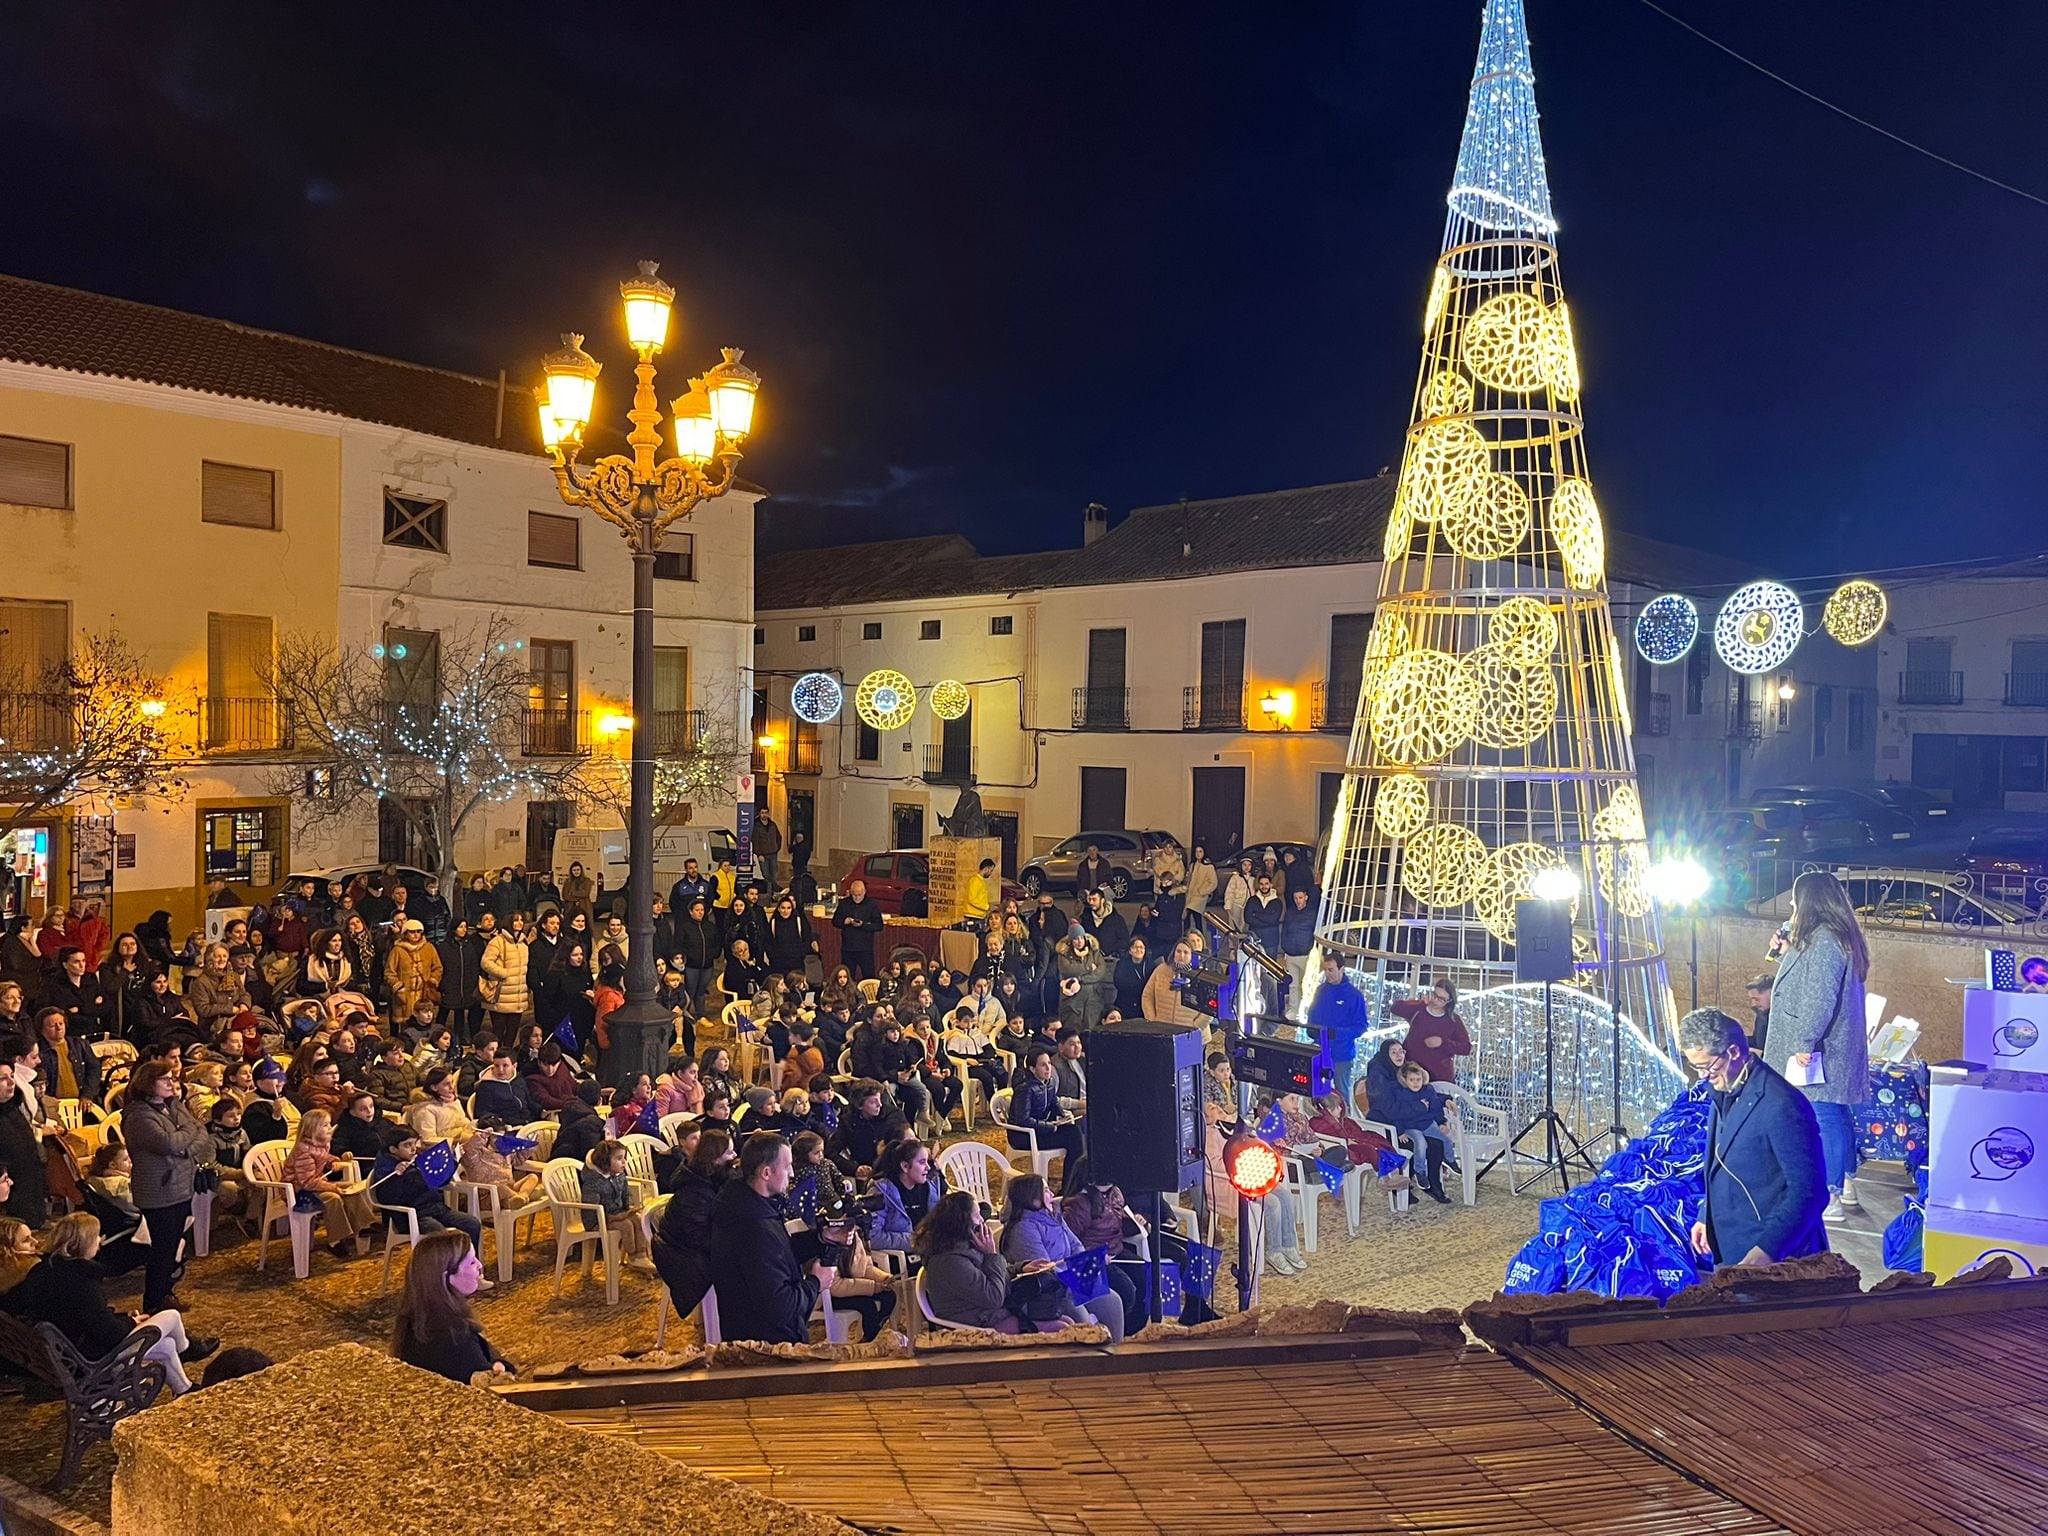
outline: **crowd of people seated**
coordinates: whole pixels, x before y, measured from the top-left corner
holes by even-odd
[[[0,937],[0,1301],[0,1307],[35,1317],[68,1264],[92,1264],[96,1278],[143,1270],[141,1313],[186,1364],[213,1348],[185,1332],[176,1292],[195,1193],[211,1192],[215,1216],[262,1220],[245,1165],[254,1147],[280,1143],[279,1174],[339,1260],[359,1256],[393,1223],[420,1231],[393,1348],[453,1375],[508,1368],[476,1327],[469,1299],[492,1288],[480,1265],[481,1222],[420,1170],[427,1149],[449,1143],[463,1178],[511,1209],[542,1198],[538,1166],[503,1133],[552,1121],[551,1158],[576,1161],[585,1222],[610,1228],[622,1261],[656,1271],[684,1315],[715,1287],[726,1336],[802,1341],[821,1295],[872,1335],[890,1319],[903,1265],[922,1268],[939,1316],[1018,1330],[1097,1320],[1118,1338],[1142,1298],[1124,1266],[1085,1304],[1048,1297],[1044,1272],[1096,1246],[1127,1257],[1140,1233],[1120,1191],[1087,1175],[1088,1033],[1136,1016],[1205,1024],[1178,981],[1199,961],[1203,937],[1167,898],[1139,907],[1134,925],[1097,887],[1071,919],[1048,895],[994,909],[970,969],[876,955],[880,913],[858,879],[829,909],[844,960],[828,974],[816,968],[815,882],[778,895],[692,863],[656,911],[657,979],[674,1025],[665,1071],[601,1083],[596,1067],[632,940],[580,867],[561,888],[513,869],[471,881],[452,910],[385,871],[344,888],[298,883],[220,934],[173,948],[165,912],[115,937],[94,903]],[[1447,987],[1416,1006],[1408,1047],[1384,1045],[1357,1086],[1314,1106],[1284,1101],[1289,1132],[1362,1165],[1386,1148],[1358,1119],[1383,1120],[1412,1152],[1418,1183],[1442,1200],[1441,1170],[1456,1167],[1430,1074],[1470,1047]],[[998,1212],[946,1186],[936,1144],[977,1101],[1012,1149],[1059,1154],[1058,1188],[1030,1173],[1010,1179]],[[1289,954],[1273,873],[1246,871],[1243,919]],[[1290,1194],[1265,1202],[1266,1262],[1281,1274],[1301,1268]],[[1363,1002],[1334,965],[1317,1003],[1334,1035],[1365,1033]],[[669,1203],[651,1232],[624,1138],[657,1138],[656,1181]],[[106,1318],[81,1299],[62,1325],[98,1346],[118,1343]],[[1226,1063],[1211,1077],[1210,1120],[1218,1135],[1237,1115]],[[739,1041],[698,1042],[728,1001],[743,1003]],[[89,1147],[76,1122],[119,1114],[119,1124]]]

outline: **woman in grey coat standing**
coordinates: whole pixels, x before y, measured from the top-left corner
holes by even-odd
[[[1812,1103],[1820,1129],[1830,1200],[1823,1214],[1826,1221],[1843,1222],[1849,1210],[1860,1210],[1853,1178],[1859,1159],[1854,1112],[1869,1090],[1865,981],[1869,966],[1868,947],[1840,881],[1829,872],[1811,871],[1799,875],[1793,886],[1789,946],[1774,980],[1767,1060],[1771,1066],[1801,1088]],[[1822,1066],[1822,1081],[1807,1084],[1802,1080],[1816,1058]]]
[[[150,1061],[136,1068],[125,1100],[120,1132],[132,1158],[131,1196],[150,1232],[142,1309],[145,1315],[176,1307],[172,1289],[185,1230],[191,1214],[194,1176],[200,1165],[212,1162],[216,1155],[212,1137],[184,1105],[178,1080],[164,1062]]]

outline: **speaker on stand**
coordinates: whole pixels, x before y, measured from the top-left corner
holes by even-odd
[[[1566,899],[1527,898],[1516,901],[1516,982],[1523,984],[1540,982],[1544,989],[1544,1108],[1514,1134],[1508,1146],[1481,1169],[1481,1176],[1503,1157],[1509,1157],[1511,1188],[1517,1195],[1554,1173],[1564,1188],[1570,1188],[1570,1165],[1580,1163],[1589,1174],[1596,1171],[1592,1158],[1555,1109],[1553,984],[1574,979],[1571,902]],[[1540,1165],[1525,1178],[1515,1178],[1515,1160],[1534,1157],[1522,1151],[1522,1142],[1542,1129],[1543,1149]]]
[[[1148,1275],[1151,1321],[1159,1320],[1159,1240],[1163,1193],[1181,1191],[1202,1178],[1205,1137],[1202,1086],[1202,1030],[1134,1019],[1090,1032],[1087,1039],[1089,1078],[1087,1145],[1091,1176],[1099,1182],[1118,1185],[1129,1196],[1144,1194],[1154,1236],[1148,1244]]]

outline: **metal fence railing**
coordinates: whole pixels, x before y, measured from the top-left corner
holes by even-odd
[[[1124,688],[1081,686],[1073,689],[1072,723],[1075,730],[1126,730],[1130,728],[1130,689]]]
[[[1964,675],[1959,671],[1910,670],[1899,673],[1898,702],[1903,705],[1960,705],[1964,696]]]
[[[1861,923],[1867,928],[1978,935],[1990,943],[2007,939],[2035,944],[2048,937],[2048,874],[2011,871],[1920,869],[1832,862],[1823,856],[1795,857],[1760,854],[1735,862],[1719,872],[1714,895],[1720,905],[1759,916],[1790,918],[1790,888],[1801,873],[1823,869],[1841,880]]]

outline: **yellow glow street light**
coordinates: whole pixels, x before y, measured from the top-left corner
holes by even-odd
[[[1699,1007],[1698,971],[1698,907],[1704,900],[1712,884],[1711,873],[1693,857],[1680,855],[1659,860],[1649,868],[1647,882],[1651,895],[1660,908],[1686,912],[1691,920],[1691,1008]]]
[[[1797,691],[1796,684],[1791,680],[1787,679],[1780,682],[1776,690],[1776,695],[1780,700],[1789,701],[1796,697]]]
[[[164,700],[153,698],[142,700],[139,706],[140,713],[145,717],[151,719],[161,718],[165,714],[167,706]]]
[[[772,734],[763,734],[756,737],[756,746],[765,751],[772,751],[778,744],[778,738]]]
[[[1260,700],[1260,710],[1276,727],[1291,727],[1295,713],[1297,699],[1293,689],[1268,689]]]
[[[646,261],[620,285],[624,331],[635,356],[635,380],[625,452],[578,464],[584,436],[593,418],[600,364],[583,349],[583,335],[567,332],[562,347],[543,358],[544,387],[536,392],[539,435],[553,462],[558,494],[566,504],[588,509],[618,530],[630,548],[634,572],[631,712],[604,715],[598,729],[608,735],[632,731],[626,1003],[609,1017],[612,1046],[603,1065],[607,1077],[660,1070],[671,1021],[655,1001],[652,910],[656,732],[633,730],[634,721],[654,717],[653,565],[669,526],[732,489],[743,443],[751,430],[760,380],[735,347],[722,349],[722,359],[673,402],[676,457],[657,459],[663,444],[654,359],[668,344],[676,290],[658,277],[657,263]]]

